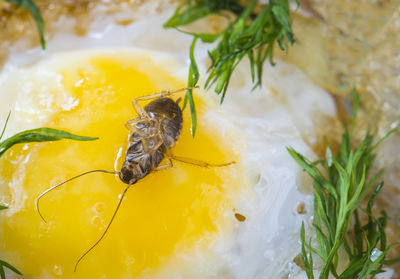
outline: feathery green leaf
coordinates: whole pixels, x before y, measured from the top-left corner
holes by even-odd
[[[358,278],[362,279],[373,278],[376,274],[384,272],[383,266],[390,262],[385,260],[387,252],[394,244],[387,246],[385,230],[387,215],[382,211],[380,217],[375,217],[372,211],[373,204],[384,183],[378,183],[382,173],[381,169],[374,176],[369,175],[375,156],[374,152],[377,146],[389,135],[395,131],[391,130],[385,137],[374,143],[376,137],[368,132],[358,147],[353,147],[354,128],[359,104],[359,97],[355,90],[353,96],[353,116],[350,129],[345,126],[345,132],[342,136],[342,141],[337,155],[333,155],[331,149],[327,147],[325,159],[315,162],[311,162],[293,149],[288,148],[289,153],[304,170],[314,179],[314,217],[313,226],[316,234],[315,245],[306,242],[304,224],[302,225],[300,235],[302,245],[301,250],[301,257],[304,264],[306,273],[308,278],[314,278],[313,272],[314,268],[311,261],[313,253],[319,256],[323,262],[319,278],[324,279],[331,278],[349,279]],[[339,262],[344,262],[339,251],[342,247],[348,257],[348,265],[339,273],[338,268]],[[359,209],[366,196],[370,196],[365,209]],[[382,253],[374,259],[370,258],[375,248]],[[361,224],[360,213],[364,213],[365,224]],[[371,177],[368,182],[367,177]]]
[[[254,83],[254,87],[261,86],[263,63],[268,59],[273,65],[274,46],[278,45],[282,50],[286,50],[289,44],[294,44],[294,36],[291,28],[291,24],[289,0],[270,0],[268,4],[263,7],[260,12],[256,13],[259,0],[251,0],[246,6],[242,6],[238,0],[187,0],[179,6],[171,18],[163,26],[167,28],[174,28],[195,37],[194,42],[199,38],[204,43],[213,43],[218,41],[217,46],[209,52],[211,63],[205,85],[206,89],[215,85],[214,91],[221,96],[220,100],[222,104],[226,94],[232,74],[242,59],[247,56],[250,61],[250,72]],[[225,29],[216,34],[210,34],[187,32],[179,28],[213,14],[224,16],[227,11],[236,16]],[[194,43],[192,43],[188,86],[193,83],[190,78],[192,68],[198,68],[193,54]],[[192,121],[196,114],[194,110],[191,110]],[[192,134],[196,133],[192,124]]]

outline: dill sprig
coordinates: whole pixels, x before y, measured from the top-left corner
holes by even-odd
[[[9,149],[16,144],[34,142],[57,141],[63,139],[69,139],[81,141],[89,141],[99,139],[94,137],[88,137],[75,135],[65,131],[51,128],[39,128],[25,131],[18,133],[11,137],[1,142],[0,143],[0,157]],[[5,267],[20,275],[23,275],[19,270],[8,263],[4,261],[0,260],[0,275],[1,279],[5,279]],[[7,117],[0,136],[0,141],[3,136],[10,118],[11,112],[10,112]],[[0,211],[3,210],[8,209],[8,207],[4,205],[0,205]]]
[[[191,62],[190,69],[197,67],[194,58],[194,48],[198,39],[205,43],[213,43],[218,41],[217,46],[209,52],[211,63],[205,85],[207,89],[215,85],[214,91],[221,96],[220,100],[222,104],[226,94],[232,74],[241,60],[247,56],[250,62],[250,71],[254,87],[260,86],[262,82],[263,63],[268,59],[273,66],[274,47],[276,44],[283,50],[287,49],[289,44],[294,44],[294,36],[291,27],[289,0],[272,0],[256,14],[257,0],[252,0],[245,6],[240,5],[239,0],[188,0],[179,6],[174,14],[163,26],[169,28],[175,28],[180,31],[194,36],[190,50]],[[218,34],[184,32],[180,28],[212,14],[224,16],[224,12],[230,12],[238,16],[223,30]],[[191,109],[192,121],[192,134],[194,135],[196,126],[195,111]],[[188,86],[196,85],[198,80],[192,79],[189,74]],[[193,103],[192,93],[188,91],[185,97]]]
[[[40,41],[42,49],[46,49],[46,43],[44,35],[44,22],[40,12],[37,6],[33,0],[4,0],[7,2],[16,5],[17,8],[22,7],[23,7],[29,11],[35,22],[37,27],[40,39]]]
[[[392,130],[375,143],[376,135],[367,132],[364,138],[358,146],[354,148],[354,125],[358,110],[359,98],[355,91],[353,97],[353,115],[350,128],[346,125],[338,153],[334,156],[328,146],[325,159],[312,162],[291,148],[288,148],[289,153],[306,172],[313,178],[314,198],[314,218],[312,224],[315,230],[315,239],[316,245],[312,244],[311,236],[307,241],[305,234],[304,222],[301,228],[301,256],[308,279],[314,278],[313,254],[317,255],[323,262],[323,266],[319,275],[319,279],[328,279],[330,275],[340,279],[367,278],[372,278],[378,273],[384,272],[383,265],[391,262],[385,260],[387,252],[394,244],[388,245],[386,239],[385,229],[387,217],[385,211],[381,212],[379,217],[375,217],[372,210],[373,204],[383,185],[381,179],[382,169],[371,176],[370,173],[375,157],[374,153],[378,145],[395,130]],[[346,268],[338,270],[339,263],[344,263],[343,254],[347,255]],[[360,209],[362,202],[370,195],[366,208]],[[360,213],[365,215],[366,223],[361,225]]]

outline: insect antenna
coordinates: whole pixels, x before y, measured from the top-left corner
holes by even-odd
[[[39,206],[39,202],[42,197],[51,191],[75,179],[88,174],[96,172],[99,172],[111,174],[117,174],[119,173],[115,171],[99,170],[92,170],[80,174],[64,181],[46,190],[37,198],[36,203],[36,208],[38,212],[38,213],[44,222],[47,223],[40,211]]]
[[[119,209],[125,195],[128,190],[133,184],[129,184],[125,189],[120,198],[116,208],[113,214],[111,219],[102,235],[101,236],[85,253],[80,257],[76,263],[74,270],[74,272],[76,272],[78,265],[85,256],[97,246],[104,237],[109,229]]]

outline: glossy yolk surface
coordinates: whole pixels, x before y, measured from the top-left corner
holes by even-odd
[[[76,134],[99,137],[97,141],[85,142],[65,140],[49,143],[34,143],[16,146],[1,159],[1,175],[9,188],[8,195],[10,203],[18,195],[24,196],[24,205],[15,214],[3,214],[1,221],[1,257],[19,268],[26,278],[104,278],[125,278],[138,277],[155,272],[174,255],[195,247],[200,248],[210,242],[220,229],[229,225],[222,215],[228,210],[232,210],[227,193],[236,189],[239,182],[230,177],[229,173],[237,172],[238,165],[216,169],[208,169],[176,162],[172,168],[152,173],[129,190],[113,224],[108,233],[99,245],[85,257],[74,274],[73,269],[77,260],[103,233],[116,207],[120,195],[126,186],[114,175],[97,173],[88,175],[70,182],[58,190],[51,192],[41,200],[41,210],[48,223],[42,222],[35,209],[35,201],[38,195],[46,189],[75,175],[92,169],[118,170],[123,161],[128,139],[128,130],[123,126],[127,120],[136,117],[131,103],[134,98],[168,89],[172,90],[184,87],[184,83],[172,78],[165,67],[158,66],[149,58],[144,57],[111,54],[91,57],[57,70],[61,75],[64,88],[76,102],[76,106],[67,111],[61,111],[53,116],[46,126],[65,129]],[[218,136],[218,132],[210,130],[204,125],[199,126],[195,139],[191,138],[189,111],[185,109],[182,134],[173,150],[174,154],[214,163],[235,160],[230,150],[224,148],[224,143]],[[199,116],[207,109],[201,100],[197,100]]]

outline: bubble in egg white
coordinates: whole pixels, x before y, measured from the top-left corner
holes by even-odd
[[[298,275],[302,273],[302,269],[296,264],[292,262],[289,262],[288,265],[288,279],[293,279],[298,278]]]
[[[272,250],[266,250],[263,255],[266,259],[271,260],[273,260],[275,256],[275,252]]]

